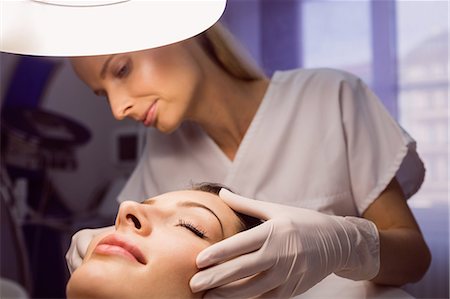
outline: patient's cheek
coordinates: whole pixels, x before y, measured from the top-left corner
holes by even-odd
[[[165,255],[160,255],[158,259],[154,260],[155,264],[151,268],[156,271],[151,274],[155,277],[160,285],[172,289],[166,291],[170,292],[173,291],[172,296],[176,296],[178,298],[202,298],[203,293],[192,294],[189,284],[190,280],[199,270],[196,265],[196,256],[208,245],[199,245],[198,242],[193,242],[190,238],[182,241],[180,239],[178,243],[172,242],[172,246],[165,244]],[[167,280],[168,276],[171,280],[171,284],[167,284]]]

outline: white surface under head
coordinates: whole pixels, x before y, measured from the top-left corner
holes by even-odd
[[[15,0],[13,1],[1,1],[0,18],[0,51],[10,53],[45,56],[84,56],[120,53],[142,50],[161,46],[177,42],[199,34],[214,24],[221,16],[225,8],[226,0],[71,0]]]

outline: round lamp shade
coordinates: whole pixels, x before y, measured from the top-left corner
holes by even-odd
[[[221,16],[225,8],[226,0],[1,0],[0,7],[0,51],[19,54],[45,56],[85,56],[111,54],[135,51],[163,46],[189,38],[203,32],[215,23]]]

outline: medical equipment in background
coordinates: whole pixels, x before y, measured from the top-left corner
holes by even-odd
[[[23,297],[27,297],[32,288],[32,282],[26,246],[23,234],[19,220],[17,208],[18,201],[14,193],[14,187],[3,165],[0,165],[0,199],[1,227],[0,242],[1,246],[0,275],[2,289],[0,295],[3,299],[7,294],[3,294],[3,287],[9,287],[10,292],[9,295],[20,294],[21,290],[25,293]]]
[[[120,170],[120,174],[112,179],[106,186],[102,196],[97,199],[98,203],[96,207],[96,211],[97,215],[105,219],[109,219],[114,220],[118,210],[119,204],[117,200],[118,195],[125,185],[134,168],[137,164],[142,153],[145,141],[145,135],[146,129],[142,126],[136,125],[117,128],[111,134],[111,160],[113,165]]]
[[[142,126],[138,125],[130,126],[126,126],[117,128],[111,132],[111,146],[112,150],[111,155],[112,162],[115,166],[127,171],[129,175],[136,165],[138,160],[142,153],[145,141],[145,136],[146,128]]]
[[[88,129],[79,122],[61,114],[42,108],[41,103],[45,90],[60,64],[60,60],[22,56],[17,58],[17,62],[4,96],[1,113],[2,161],[13,181],[17,180],[25,185],[33,181],[41,181],[43,186],[40,199],[33,193],[33,199],[27,203],[44,209],[47,198],[46,194],[49,190],[51,184],[47,173],[49,169],[63,169],[69,171],[76,169],[77,165],[75,154],[75,148],[87,143],[91,137]]]
[[[5,151],[5,162],[12,166],[23,168],[30,170],[37,170],[47,168],[54,168],[71,170],[76,169],[77,165],[74,150],[77,146],[84,144],[90,139],[90,133],[83,125],[63,115],[40,108],[25,108],[17,107],[11,108],[7,107],[2,117],[2,126],[5,131],[6,140]]]
[[[86,144],[90,139],[91,135],[88,129],[78,121],[41,107],[41,103],[46,87],[60,64],[59,60],[35,57],[18,56],[16,64],[6,89],[1,108],[1,153],[2,183],[6,175],[11,182],[9,193],[15,204],[2,206],[3,210],[11,214],[18,227],[17,232],[24,235],[24,248],[22,256],[27,256],[27,260],[23,259],[22,266],[16,268],[25,268],[31,283],[22,283],[31,297],[64,297],[65,267],[61,238],[71,227],[71,211],[68,210],[53,184],[49,172],[53,170],[74,171],[77,167],[76,148]],[[8,243],[3,241],[3,237],[13,236],[10,234],[3,234],[3,227],[8,227],[8,217],[2,215],[2,255]],[[14,267],[5,268],[5,277],[14,276]]]
[[[140,50],[163,46],[195,36],[212,26],[221,17],[227,0],[31,0],[17,0],[13,1],[2,1],[0,12],[0,52],[42,56],[78,56],[120,53]],[[13,180],[17,182],[21,197],[30,198],[30,180],[37,175],[42,181],[41,196],[31,195],[39,199],[30,210],[28,199],[24,218],[30,215],[39,222],[45,221],[45,227],[38,227],[36,235],[48,241],[59,237],[57,230],[63,228],[65,223],[60,218],[53,221],[47,217],[40,217],[48,203],[52,190],[46,171],[51,168],[72,169],[77,166],[73,156],[73,149],[87,142],[87,132],[79,127],[71,120],[59,114],[44,110],[35,105],[31,107],[21,107],[17,112],[11,107],[2,106],[2,115],[15,115],[27,124],[17,123],[16,117],[2,117],[2,143],[2,151],[8,159],[2,159],[14,175]],[[61,277],[60,273],[45,273],[50,275],[45,281],[40,272],[52,252],[34,250],[30,250],[34,285],[44,292],[38,295],[49,297],[63,297],[59,294],[46,292],[45,288],[53,288],[60,283]],[[121,181],[112,182],[105,198],[112,198]],[[132,157],[131,152],[124,152],[119,149],[119,156],[129,162]],[[26,77],[36,83],[41,76],[29,72]],[[26,84],[17,83],[15,92],[27,91]],[[39,99],[42,88],[31,99]],[[58,259],[53,250],[53,262]],[[44,78],[48,78],[48,74],[41,74]],[[12,84],[18,80],[12,78]],[[120,140],[125,140],[130,137],[124,137]]]

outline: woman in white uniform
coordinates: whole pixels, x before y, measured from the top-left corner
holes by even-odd
[[[189,281],[192,292],[207,291],[205,296],[241,297],[289,297],[303,293],[332,273],[354,280],[370,280],[378,284],[399,285],[420,280],[430,264],[430,253],[406,200],[418,190],[424,178],[424,167],[415,150],[415,143],[388,114],[378,99],[361,80],[350,74],[328,69],[278,71],[269,79],[256,67],[242,56],[228,34],[217,24],[201,34],[179,42],[156,48],[130,52],[126,40],[135,38],[134,33],[122,30],[141,20],[143,24],[133,25],[136,30],[170,27],[173,21],[154,12],[153,18],[147,16],[151,11],[147,10],[142,18],[131,18],[124,22],[102,20],[102,26],[89,27],[84,32],[94,37],[88,42],[59,42],[59,31],[55,33],[55,43],[39,52],[44,56],[58,46],[61,55],[76,47],[81,56],[70,59],[77,74],[97,95],[106,96],[116,119],[132,118],[148,127],[146,147],[134,172],[119,197],[120,201],[130,199],[139,200],[186,187],[189,182],[211,181],[225,184],[245,197],[224,191],[219,195],[233,210],[264,220],[263,224],[208,247],[197,256],[197,267],[201,270]],[[79,265],[96,230],[84,230],[75,235],[67,256],[69,267],[74,268]],[[96,42],[96,47],[111,47],[118,44],[116,54],[89,56],[84,47]],[[101,31],[89,32],[99,28],[116,32],[120,38],[106,38],[100,44]],[[4,24],[15,23],[21,10],[14,13],[4,13]],[[6,34],[2,47],[9,51],[8,45],[24,45],[11,42],[21,38],[11,33],[11,41]],[[79,9],[85,19],[99,20],[94,10]],[[180,30],[194,22],[179,14]],[[51,25],[41,30],[44,40],[55,26]],[[75,26],[70,36],[80,36],[81,27]],[[26,14],[27,18],[45,13],[42,5],[37,14]],[[50,8],[58,12],[68,9],[57,6]],[[159,23],[152,27],[146,24],[155,19]],[[24,40],[35,37],[36,33],[25,35]],[[17,28],[20,32],[25,25],[21,22]],[[99,9],[114,9],[114,4]],[[38,17],[33,28],[42,23]],[[129,2],[122,5],[127,9],[133,3]],[[36,0],[27,6],[39,6]],[[121,10],[119,15],[126,15],[127,11]]]
[[[72,62],[77,75],[97,94],[106,96],[116,119],[132,118],[149,127],[146,146],[140,161],[118,200],[142,199],[183,187],[190,181],[215,181],[229,186],[247,198],[237,198],[232,193],[221,197],[235,210],[266,220],[264,229],[253,229],[210,247],[198,255],[197,264],[202,270],[190,281],[193,292],[212,289],[209,294],[233,297],[287,297],[302,293],[331,273],[355,280],[371,280],[379,284],[399,285],[421,279],[430,262],[430,254],[414,218],[405,200],[417,191],[423,180],[424,168],[415,150],[415,143],[390,116],[377,98],[362,81],[350,74],[328,69],[277,71],[270,80],[254,67],[240,59],[226,32],[217,24],[201,35],[169,46],[123,54],[72,58]]]

